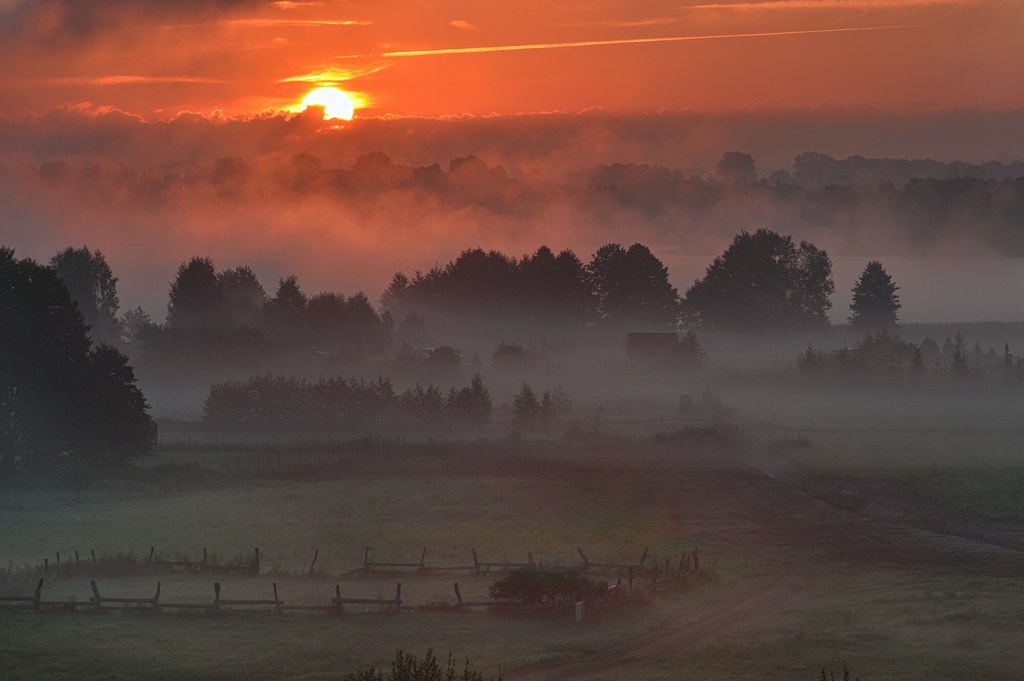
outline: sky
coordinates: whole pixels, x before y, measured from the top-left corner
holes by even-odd
[[[859,231],[785,220],[753,204],[708,214],[702,224],[641,206],[604,215],[559,193],[596,164],[649,164],[707,178],[725,151],[751,152],[762,177],[791,165],[799,152],[972,162],[1024,160],[1024,95],[1019,72],[1024,59],[1024,3],[1019,0],[519,0],[404,2],[393,0],[264,1],[260,0],[0,0],[0,242],[41,261],[67,245],[98,247],[120,277],[123,306],[142,304],[160,320],[169,282],[178,264],[195,255],[212,256],[220,268],[250,263],[271,291],[279,277],[297,273],[310,291],[364,289],[375,300],[394,271],[424,269],[477,246],[522,255],[542,244],[576,250],[584,260],[603,243],[644,241],[668,263],[676,285],[683,291],[738,230],[766,226],[818,241],[836,257],[839,290],[848,290],[862,257],[907,258],[908,244]],[[326,173],[354,168],[362,154],[380,151],[399,164],[448,168],[452,160],[475,154],[489,167],[487,188],[454,177],[442,191],[389,190],[379,197],[338,195],[325,185],[295,194],[288,187],[310,160]],[[908,320],[1024,318],[1010,298],[981,309],[971,301],[984,291],[986,271],[1015,282],[1019,268],[973,264],[960,273],[905,261],[905,290],[928,292],[947,284],[965,293],[939,301],[904,297]],[[320,109],[302,110],[306,93],[324,85],[348,92],[356,109],[352,121],[324,120]],[[952,257],[970,238],[967,222],[963,238],[930,245],[930,256]],[[482,195],[510,185],[529,199],[509,210],[509,196]],[[1004,257],[997,244],[969,244],[971,257]],[[847,314],[838,296],[836,321]],[[884,219],[872,234],[886,233]]]
[[[524,0],[406,2],[395,0],[268,1],[264,0],[0,0],[0,113],[9,116],[45,112],[60,105],[110,107],[149,119],[169,119],[183,112],[237,116],[294,109],[314,85],[332,85],[354,93],[360,117],[515,114],[600,108],[633,113],[667,110],[721,111],[742,107],[852,105],[913,112],[955,108],[1003,109],[1024,106],[1024,89],[1019,87],[1019,65],[1024,62],[1024,10],[1017,0],[570,0],[559,2]]]

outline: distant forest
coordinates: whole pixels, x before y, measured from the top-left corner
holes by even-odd
[[[670,235],[685,234],[689,243],[720,242],[723,230],[767,226],[845,247],[867,236],[890,252],[932,253],[950,246],[1019,255],[1024,253],[1024,161],[975,163],[853,157],[840,159],[816,152],[800,153],[789,167],[762,172],[750,154],[727,151],[715,167],[698,176],[667,167],[629,163],[601,164],[573,171],[541,173],[489,163],[475,156],[458,157],[443,165],[410,166],[399,163],[380,151],[361,155],[350,168],[331,167],[330,160],[304,153],[285,159],[227,157],[179,171],[97,166],[75,167],[63,161],[0,167],[0,193],[16,197],[43,192],[69,193],[94,205],[113,204],[150,211],[177,205],[185,198],[194,206],[266,204],[271,212],[278,210],[268,199],[328,199],[338,209],[357,206],[369,216],[403,208],[412,220],[426,212],[441,216],[464,206],[482,210],[484,217],[528,223],[548,219],[557,208],[568,207],[586,225],[621,227],[642,225],[643,235],[661,242]]]

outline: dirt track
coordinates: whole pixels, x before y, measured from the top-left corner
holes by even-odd
[[[901,487],[882,483],[837,488],[791,484],[747,467],[714,467],[707,469],[692,468],[674,477],[671,483],[681,516],[713,519],[721,528],[715,544],[737,546],[757,552],[773,565],[774,576],[752,579],[714,613],[688,619],[684,611],[676,624],[586,658],[523,668],[506,675],[510,681],[547,681],[606,677],[617,670],[627,671],[638,659],[670,659],[683,651],[713,644],[739,625],[756,624],[758,620],[835,587],[826,577],[832,568],[906,567],[931,571],[950,566],[983,568],[985,572],[1020,574],[1024,564],[1024,554],[1017,547],[1017,540],[1024,535],[1024,526],[969,517],[916,498]]]
[[[595,673],[629,669],[637,659],[657,659],[669,654],[710,644],[733,627],[757,617],[759,613],[783,607],[794,599],[795,592],[807,588],[808,582],[787,575],[750,583],[745,590],[721,609],[711,614],[687,620],[683,618],[676,624],[651,635],[636,638],[624,644],[585,659],[522,669],[506,676],[511,681],[559,681],[569,679],[583,679]]]

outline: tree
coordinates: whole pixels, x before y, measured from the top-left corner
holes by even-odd
[[[723,183],[731,185],[747,185],[754,184],[757,180],[757,175],[754,158],[749,154],[735,151],[726,152],[716,165],[716,174]]]
[[[153,422],[148,413],[149,406],[142,392],[137,386],[134,371],[124,354],[108,344],[101,344],[90,352],[88,371],[88,410],[89,428],[84,434],[78,451],[81,457],[100,467],[114,466],[131,461],[147,451],[152,446]]]
[[[120,340],[120,329],[118,315],[119,301],[117,291],[118,279],[114,276],[102,253],[98,250],[92,251],[84,246],[80,249],[69,247],[55,254],[51,259],[50,264],[56,271],[67,288],[72,298],[78,305],[85,322],[90,328],[91,337],[97,342],[113,343]]]
[[[475,374],[472,379],[470,385],[457,390],[453,387],[448,394],[446,401],[446,407],[451,419],[479,423],[484,421],[491,415],[492,405],[490,395],[479,374]]]
[[[90,342],[82,315],[56,271],[30,260],[17,260],[10,249],[0,249],[0,370],[0,412],[5,416],[0,421],[0,453],[3,468],[12,469],[17,461],[22,467],[43,468],[57,465],[59,455],[71,448],[80,432],[88,423],[82,411],[85,384],[84,369],[88,365]]]
[[[519,277],[522,282],[520,287],[524,300],[526,317],[532,321],[542,324],[547,328],[580,326],[586,322],[594,305],[587,284],[585,267],[572,250],[564,250],[556,256],[547,246],[540,246],[533,255],[524,256],[519,264]]]
[[[122,340],[126,343],[133,343],[140,339],[147,328],[153,327],[155,325],[149,314],[140,306],[136,306],[126,311],[122,316],[119,322],[122,332]]]
[[[266,292],[249,266],[240,266],[217,274],[217,284],[219,291],[219,297],[223,306],[223,322],[228,327],[255,327],[259,321],[262,311],[267,300]]]
[[[100,466],[118,464],[143,452],[148,445],[149,423],[145,401],[135,385],[135,376],[123,355],[111,346],[101,345],[93,351],[84,318],[55,269],[27,260],[17,260],[12,250],[0,248],[0,359],[0,451],[0,471],[14,468],[53,469],[63,465],[67,456]],[[138,435],[145,429],[145,441]]]
[[[528,384],[524,382],[520,391],[515,397],[513,402],[514,422],[520,425],[534,425],[538,423],[542,414],[541,404],[532,388]]]
[[[744,231],[737,235],[728,249],[709,266],[703,279],[697,280],[686,292],[684,306],[685,313],[706,328],[736,330],[827,325],[827,312],[831,307],[830,296],[834,291],[831,261],[826,252],[805,241],[795,244],[790,236],[784,236],[768,229],[761,229],[752,234]]]
[[[553,390],[544,392],[540,401],[540,421],[546,424],[561,423],[566,421],[572,413],[573,408],[571,398],[560,386]]]
[[[956,375],[963,376],[969,373],[966,341],[962,334],[958,331],[955,335],[950,346],[950,369]]]
[[[668,280],[668,271],[661,261],[644,245],[636,243],[626,250],[614,242],[600,247],[586,268],[587,280],[595,300],[598,318],[606,325],[652,328],[670,328],[676,325],[678,314],[678,293]]]
[[[218,277],[210,258],[193,257],[190,261],[179,266],[176,276],[170,287],[167,320],[168,326],[179,328],[212,328],[220,326],[223,321],[222,311],[223,307]]]
[[[852,289],[851,315],[848,320],[851,326],[867,332],[889,331],[894,329],[901,304],[897,292],[898,288],[879,261],[871,261],[867,265]]]

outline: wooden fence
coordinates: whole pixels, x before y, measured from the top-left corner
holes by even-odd
[[[52,565],[47,557],[38,565],[20,572],[0,570],[0,588],[12,580],[19,581],[30,575],[52,581],[65,577],[123,576],[130,574],[155,574],[185,572],[191,573],[260,576],[263,555],[257,546],[249,556],[233,563],[223,563],[212,559],[204,546],[199,560],[163,560],[152,545],[145,560],[136,560],[131,552],[97,558],[95,550],[90,551],[91,560],[83,561],[78,551],[74,551],[74,562],[62,563],[59,551]],[[476,548],[471,549],[472,564],[428,564],[428,548],[423,546],[417,561],[371,561],[371,547],[364,547],[362,565],[339,575],[343,578],[376,574],[398,574],[410,572],[418,574],[468,572],[474,575],[507,572],[517,568],[540,566],[531,551],[524,562],[506,560],[481,560]],[[645,547],[637,563],[600,562],[591,560],[580,546],[575,550],[582,561],[577,570],[588,573],[613,575],[632,586],[634,581],[653,571],[655,579],[681,576],[700,569],[700,551],[695,547],[692,552],[683,552],[674,568],[668,558],[662,566],[648,564],[649,549]],[[317,573],[316,568],[319,552],[316,548],[307,571],[291,573],[275,569],[275,574],[325,577],[330,575]],[[27,596],[0,596],[0,602],[26,602]]]

